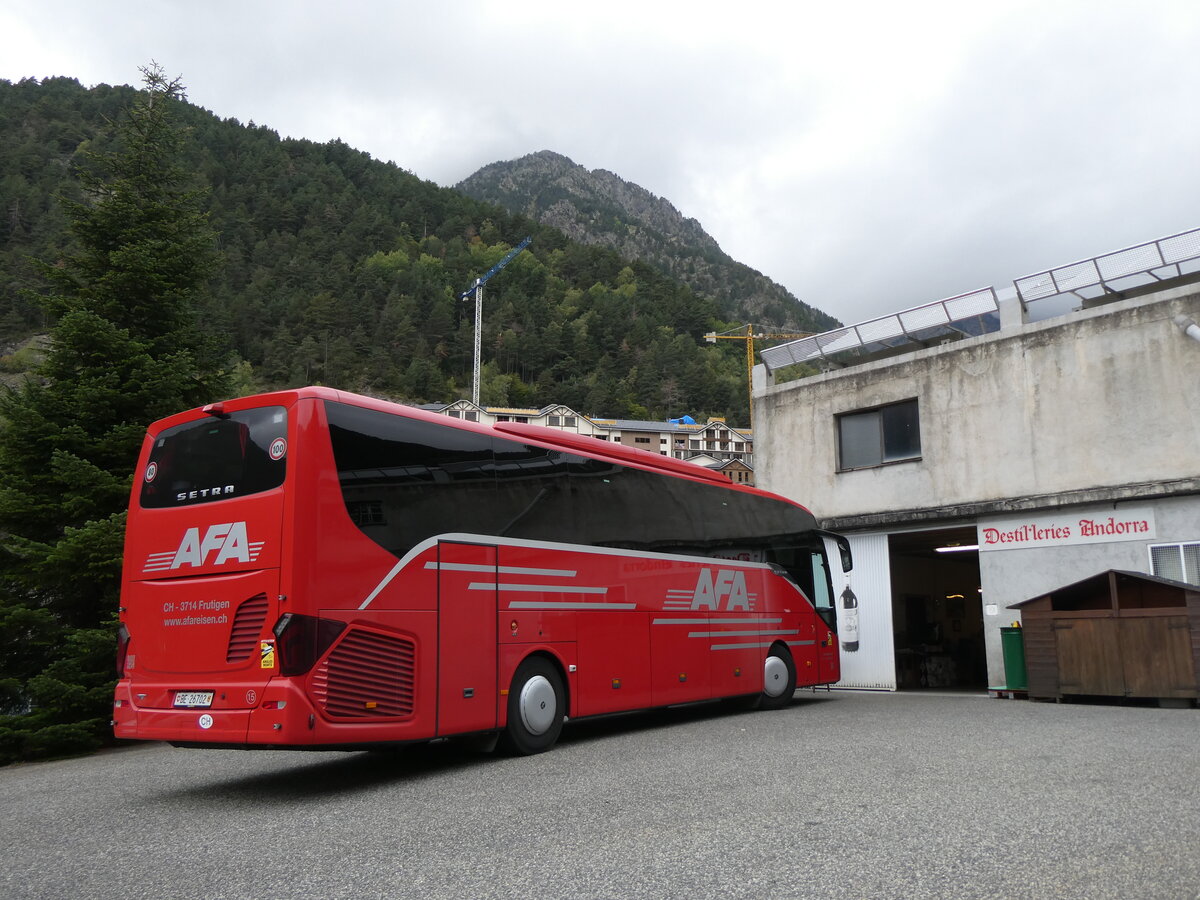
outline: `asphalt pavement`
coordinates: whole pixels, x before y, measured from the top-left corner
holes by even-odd
[[[83,758],[0,768],[0,898],[694,898],[1200,898],[1200,710],[1041,703],[958,694],[802,693],[782,712],[734,712],[705,706],[569,724],[553,752],[526,758],[492,757],[445,743],[393,753],[319,753],[180,750],[157,744],[135,745]]]

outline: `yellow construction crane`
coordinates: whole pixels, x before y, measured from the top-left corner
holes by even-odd
[[[727,332],[719,333],[711,332],[704,335],[706,341],[714,344],[721,339],[729,339],[745,341],[746,347],[747,373],[747,382],[750,422],[751,430],[754,424],[753,405],[752,373],[754,365],[754,340],[787,339],[797,339],[811,336],[813,333],[780,333],[761,331],[756,331],[754,324],[747,324],[743,328],[733,329]]]

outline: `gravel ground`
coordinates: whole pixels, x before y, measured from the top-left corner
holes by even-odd
[[[6,898],[743,897],[882,898],[1200,898],[1200,712],[1190,709],[1035,703],[962,694],[802,693],[783,711],[739,713],[704,706],[568,725],[556,750],[530,758],[489,757],[446,743],[392,754],[208,751],[139,744],[87,758],[0,768],[0,895]]]

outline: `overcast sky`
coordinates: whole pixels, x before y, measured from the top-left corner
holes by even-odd
[[[798,297],[849,324],[993,284],[1000,290],[1026,274],[1200,226],[1200,4],[1192,0],[984,2],[705,2],[525,0],[521,2],[224,2],[97,3],[93,0],[6,0],[0,11],[0,79],[70,75],[85,84],[139,84],[138,67],[156,61],[187,84],[189,99],[219,115],[317,141],[337,139],[448,187],[489,163],[548,148],[637,183],[698,220],[729,254],[783,284]]]

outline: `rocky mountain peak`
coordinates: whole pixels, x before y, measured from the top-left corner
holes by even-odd
[[[492,203],[559,230],[577,242],[607,246],[627,258],[641,260],[688,284],[694,291],[715,298],[724,316],[792,330],[822,331],[840,324],[832,317],[798,300],[783,286],[727,255],[696,219],[684,216],[672,203],[606,169],[589,170],[555,151],[541,150],[516,159],[487,164],[455,187],[475,199]]]

